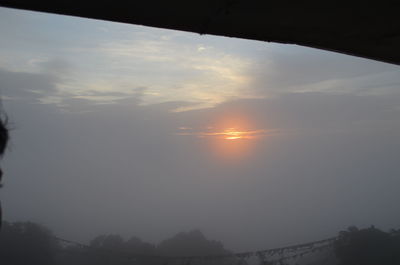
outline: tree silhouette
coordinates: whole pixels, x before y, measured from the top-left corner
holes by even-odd
[[[221,255],[230,253],[222,247],[224,246],[220,242],[212,240],[207,240],[200,230],[193,230],[187,233],[182,232],[169,239],[163,241],[157,246],[157,250],[161,255],[180,256],[185,255],[190,256],[213,255]]]
[[[390,265],[400,265],[400,234],[398,230],[393,230],[388,233],[382,231],[372,226],[372,227],[365,229],[358,229],[355,227],[351,227],[346,231],[339,232],[339,237],[335,244],[335,250],[336,254],[340,260],[342,265],[375,265],[379,264]]]
[[[23,265],[30,264],[52,265],[55,261],[55,255],[58,245],[50,231],[42,226],[31,222],[22,222],[14,223],[4,222],[3,225],[0,238],[0,256],[1,264]]]

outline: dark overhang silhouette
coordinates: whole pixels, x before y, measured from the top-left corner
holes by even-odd
[[[294,44],[323,49],[400,65],[400,15],[395,1],[375,1],[369,3],[365,1],[349,1],[345,3],[330,1],[302,1],[232,0],[206,0],[200,1],[162,0],[132,1],[118,0],[86,0],[82,1],[64,0],[53,1],[35,0],[0,0],[0,6],[106,20],[164,28],[200,33],[264,41]]]

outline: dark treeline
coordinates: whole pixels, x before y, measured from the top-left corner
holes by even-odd
[[[145,265],[204,264],[216,264],[215,262],[199,261],[185,262],[185,259],[174,261],[162,257],[169,256],[194,256],[225,255],[230,253],[220,242],[206,239],[200,231],[196,230],[185,233],[180,233],[155,245],[143,241],[135,236],[125,241],[120,235],[101,235],[91,240],[87,247],[73,244],[66,244],[56,238],[50,230],[40,225],[30,222],[4,222],[0,237],[0,264],[15,265],[26,265],[30,264],[51,265],[124,265],[141,264]],[[380,264],[391,265],[400,265],[400,230],[393,230],[385,232],[373,227],[362,229],[352,227],[347,230],[339,232],[337,239],[334,243],[332,252],[336,255],[335,261],[328,264],[347,265],[376,265]],[[217,264],[238,264],[241,260],[233,259],[218,260]],[[308,262],[304,263],[299,260],[299,264],[312,264]]]
[[[396,230],[393,229],[388,232],[384,232],[372,226],[372,227],[365,229],[359,229],[355,227],[351,227],[346,231],[340,232],[337,240],[335,241],[334,246],[335,253],[341,262],[340,265],[400,265],[400,229]]]
[[[30,222],[4,222],[0,236],[0,264],[15,265],[26,265],[30,264],[51,265],[125,265],[129,264],[158,265],[166,263],[165,256],[193,256],[216,255],[225,255],[230,253],[220,242],[206,239],[204,235],[199,231],[195,230],[185,233],[180,233],[171,238],[167,239],[156,245],[145,242],[135,236],[125,241],[120,235],[102,235],[98,236],[92,240],[86,246],[66,243],[57,239],[51,231],[42,225]],[[227,260],[221,264],[228,264]]]

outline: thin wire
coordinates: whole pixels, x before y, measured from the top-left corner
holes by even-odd
[[[264,259],[266,255],[271,256],[277,254],[283,255],[286,250],[291,250],[297,252],[303,248],[307,247],[310,249],[299,254],[295,254],[284,257],[284,259],[291,258],[304,255],[318,249],[327,247],[328,245],[317,247],[313,247],[316,245],[325,243],[332,242],[337,238],[333,237],[327,239],[283,247],[267,249],[259,251],[244,252],[220,255],[193,256],[169,256],[147,255],[140,255],[127,252],[123,251],[118,251],[107,249],[102,248],[98,248],[85,244],[78,242],[65,239],[58,237],[53,238],[57,240],[64,243],[71,244],[84,248],[90,249],[98,252],[102,252],[106,251],[110,254],[122,254],[130,260],[138,258],[154,259],[171,260],[181,260],[185,261],[200,260],[211,260],[231,258],[235,258],[244,259],[249,258],[253,256],[263,257]]]

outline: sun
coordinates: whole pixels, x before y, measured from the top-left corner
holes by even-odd
[[[222,134],[224,139],[227,140],[233,140],[244,139],[245,137],[245,132],[240,131],[234,128],[229,128],[225,130],[220,134]]]
[[[202,139],[201,143],[209,147],[207,150],[212,154],[216,155],[218,161],[224,160],[235,161],[238,159],[243,159],[256,153],[255,150],[264,142],[263,139],[272,134],[273,130],[264,128],[251,119],[251,115],[246,115],[235,112],[230,112],[213,119],[203,126],[203,129],[197,130],[190,126],[184,126],[179,128],[180,130],[179,135],[193,136]]]

